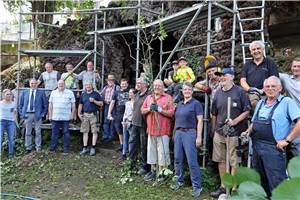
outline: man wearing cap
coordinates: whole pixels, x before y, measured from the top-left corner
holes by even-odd
[[[250,111],[250,104],[248,99],[245,93],[241,87],[235,85],[233,81],[234,79],[234,72],[232,68],[225,68],[220,72],[215,72],[216,75],[220,77],[220,84],[221,88],[216,91],[212,104],[212,128],[215,132],[213,140],[213,161],[217,162],[219,171],[220,178],[222,177],[225,171],[226,167],[226,136],[229,135],[229,155],[230,153],[229,161],[231,168],[231,173],[234,174],[237,168],[240,161],[237,155],[236,148],[238,145],[238,136],[247,128],[247,124],[245,118],[249,115]],[[223,182],[221,182],[221,186],[215,191],[210,194],[212,197],[217,198],[221,194],[226,192],[225,187]],[[230,105],[230,115],[228,120],[227,114],[228,106],[228,100],[229,96],[231,98]]]
[[[186,82],[190,83],[194,82],[195,78],[195,76],[193,70],[186,64],[188,64],[187,60],[183,57],[180,57],[178,61],[179,62],[179,66],[178,70],[174,70],[173,79],[174,81],[178,81],[180,83],[174,87],[174,102],[178,102],[180,101],[182,97],[181,96],[180,91],[182,87],[182,84]]]
[[[264,93],[262,89],[263,87],[263,81],[267,78],[273,75],[274,75],[278,77],[279,76],[276,65],[275,64],[271,59],[264,57],[264,53],[265,47],[264,43],[261,41],[254,41],[249,45],[249,49],[251,54],[253,58],[251,61],[247,61],[243,67],[241,73],[240,85],[241,85],[243,89],[247,92],[251,103],[252,109],[254,109],[257,103],[261,98],[261,97]]]

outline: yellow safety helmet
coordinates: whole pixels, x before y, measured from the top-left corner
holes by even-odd
[[[217,63],[216,58],[212,55],[207,55],[204,59],[204,67],[205,71],[210,68],[215,67],[217,67]]]

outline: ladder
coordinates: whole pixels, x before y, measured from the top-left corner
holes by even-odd
[[[265,7],[265,0],[261,0],[261,5],[249,7],[243,7],[239,8],[237,4],[237,16],[240,29],[241,40],[241,44],[240,44],[242,48],[243,62],[245,64],[247,60],[251,60],[253,58],[251,57],[247,57],[245,48],[249,48],[251,41],[245,41],[245,35],[253,33],[260,33],[260,39],[257,39],[265,43],[264,32],[264,27]],[[258,10],[258,8],[261,12],[261,15],[257,17],[251,18],[241,18],[240,13],[242,11],[249,11]],[[252,22],[258,21],[260,24],[259,29],[249,30],[244,30],[245,22]],[[266,56],[265,54],[265,50],[264,52],[264,56]]]

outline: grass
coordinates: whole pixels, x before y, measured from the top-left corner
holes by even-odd
[[[43,199],[123,199],[171,199],[193,199],[190,194],[192,188],[188,184],[177,192],[170,190],[170,183],[160,186],[152,186],[152,183],[143,183],[142,176],[136,175],[131,175],[132,182],[121,183],[121,179],[124,173],[125,167],[116,162],[117,152],[113,149],[98,148],[97,153],[95,157],[85,156],[79,156],[76,149],[70,155],[64,156],[59,153],[55,154],[49,154],[45,149],[42,155],[34,153],[25,155],[21,153],[12,160],[6,160],[1,163],[1,189],[3,193],[12,193],[20,195],[37,197]],[[205,190],[199,199],[212,199],[208,197],[208,190],[215,186],[217,182],[217,177],[210,169],[202,170],[202,179]],[[21,199],[19,198],[7,198],[10,199]]]

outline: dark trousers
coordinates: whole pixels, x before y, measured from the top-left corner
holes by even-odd
[[[59,133],[60,128],[62,129],[63,137],[63,152],[65,153],[69,153],[70,140],[69,125],[69,121],[58,121],[52,120],[52,129],[51,142],[50,151],[55,151],[57,146]]]
[[[269,144],[262,142],[258,140],[253,140],[253,148],[252,167],[259,173],[261,177],[261,181],[262,185],[266,192],[268,196],[271,196],[271,193],[273,189],[285,179],[287,178],[286,169],[286,151],[282,152],[277,149],[275,145],[276,144]]]
[[[109,108],[109,104],[104,104],[104,114],[103,119],[104,117],[103,128],[104,130],[102,138],[104,140],[113,140],[114,138],[114,122],[112,120],[108,120],[107,117]],[[112,114],[113,116],[113,113]]]
[[[147,171],[149,167],[147,164],[147,137],[146,128],[141,127],[132,125],[132,131],[129,137],[129,157],[132,161],[136,162],[137,158],[139,151],[141,155],[141,161],[142,167],[144,167]]]

